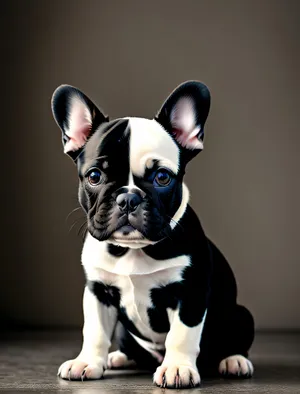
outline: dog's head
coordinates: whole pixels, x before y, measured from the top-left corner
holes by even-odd
[[[76,163],[80,180],[79,187],[79,201],[87,216],[88,229],[92,236],[101,241],[105,240],[122,246],[141,247],[160,241],[174,228],[184,213],[188,202],[188,190],[182,182],[187,162],[203,149],[204,125],[210,108],[210,95],[206,86],[200,82],[190,81],[178,86],[167,99],[154,119],[135,118],[129,117],[110,121],[92,102],[88,97],[76,88],[65,85],[61,86],[53,93],[52,108],[55,119],[62,131],[64,150]]]

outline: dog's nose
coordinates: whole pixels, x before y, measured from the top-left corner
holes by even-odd
[[[116,201],[118,205],[120,210],[124,212],[126,211],[131,212],[135,211],[142,201],[142,197],[137,194],[133,193],[123,193],[119,195],[118,195],[116,199]]]

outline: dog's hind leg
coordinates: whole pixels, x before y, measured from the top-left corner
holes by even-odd
[[[233,377],[244,378],[252,376],[254,369],[252,364],[248,357],[248,353],[254,339],[254,321],[250,312],[244,306],[236,305],[231,308],[224,311],[220,314],[213,312],[209,316],[209,310],[207,316],[207,323],[204,329],[200,347],[201,349],[199,358],[197,364],[200,371],[203,370],[203,375],[214,374],[220,374],[224,377]]]
[[[119,350],[118,350],[113,352],[109,353],[108,358],[108,368],[111,369],[119,369],[132,368],[136,367],[136,362],[133,360],[129,360],[127,355],[121,351]]]

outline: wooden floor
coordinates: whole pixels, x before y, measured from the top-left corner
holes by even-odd
[[[71,382],[62,380],[56,377],[58,367],[63,361],[75,357],[80,349],[81,341],[80,332],[33,332],[18,334],[2,334],[0,345],[0,393],[43,393],[47,394],[59,392],[77,394],[116,394],[120,392],[124,394],[148,393],[159,394],[166,391],[152,385],[152,376],[146,373],[134,371],[118,372],[107,371],[103,380],[87,382]],[[220,379],[210,380],[204,380],[201,387],[193,390],[179,390],[183,393],[193,393],[197,391],[204,393],[290,393],[295,394],[300,392],[300,334],[258,334],[250,356],[255,365],[255,374],[252,379],[241,381],[232,381]]]

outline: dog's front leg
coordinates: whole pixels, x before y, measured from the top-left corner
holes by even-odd
[[[162,365],[158,367],[154,375],[154,383],[161,387],[175,388],[194,387],[200,384],[200,376],[197,369],[196,362],[200,349],[200,342],[206,315],[206,310],[201,321],[198,325],[191,327],[184,324],[180,318],[179,309],[174,312],[169,312],[171,324],[170,330],[167,336],[165,344],[166,348],[166,353]]]
[[[95,295],[86,287],[84,292],[83,301],[84,319],[83,338],[83,344],[81,352],[76,359],[67,361],[60,366],[58,374],[61,378],[70,380],[99,379],[102,377],[107,366],[108,351],[111,344],[111,340],[117,319],[117,309],[113,306],[107,306],[99,302]]]

